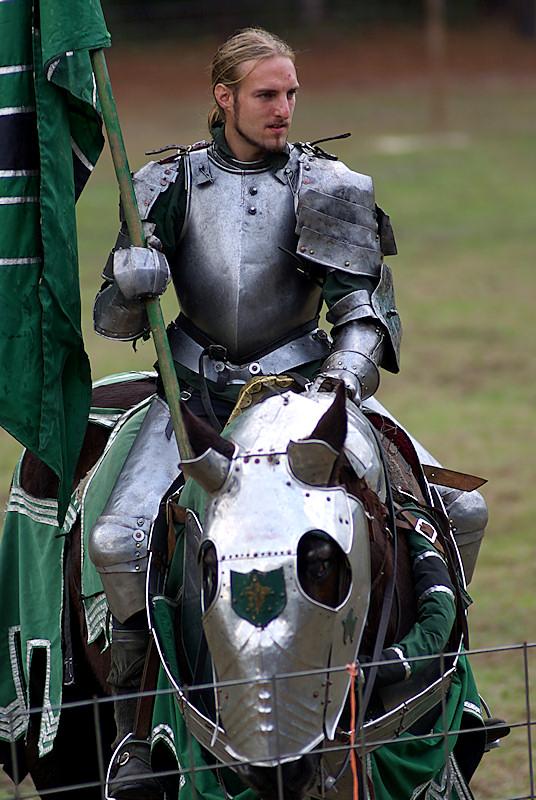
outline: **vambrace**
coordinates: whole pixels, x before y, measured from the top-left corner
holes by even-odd
[[[349,322],[334,331],[334,341],[333,350],[321,367],[321,377],[340,379],[344,382],[352,397],[363,400],[374,394],[379,384],[379,371],[378,366],[381,362],[383,354],[385,334],[380,325],[371,318]]]

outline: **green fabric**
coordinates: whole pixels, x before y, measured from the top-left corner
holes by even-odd
[[[62,701],[62,682],[61,619],[63,601],[63,557],[65,537],[76,519],[78,507],[75,497],[69,507],[63,526],[59,527],[57,520],[57,504],[55,500],[42,500],[30,496],[21,488],[19,480],[20,462],[15,472],[7,508],[4,530],[0,542],[0,603],[2,610],[0,621],[0,739],[9,741],[24,736],[27,723],[24,713],[29,704],[27,689],[32,657],[36,649],[45,649],[47,658],[47,680],[44,690],[43,705],[46,710],[42,717],[38,743],[39,755],[50,752],[59,723],[60,711],[56,706]]]
[[[0,101],[3,107],[19,109],[4,115],[4,121],[18,125],[28,117],[38,146],[38,164],[17,163],[17,135],[9,140],[13,151],[2,156],[14,169],[3,170],[0,186],[0,389],[0,425],[49,465],[59,477],[59,519],[61,523],[68,505],[74,471],[84,435],[90,400],[90,370],[81,335],[75,211],[75,186],[78,194],[103,145],[95,99],[88,49],[108,46],[110,41],[97,0],[64,3],[60,0],[19,0],[15,3],[0,3],[0,66],[9,68],[0,74]],[[81,170],[73,168],[73,149],[81,155],[76,164],[87,163]]]
[[[32,654],[36,648],[45,648],[47,653],[47,679],[43,704],[47,711],[42,718],[38,744],[40,756],[51,750],[60,719],[63,672],[61,638],[61,623],[63,604],[63,558],[65,537],[80,513],[85,545],[82,549],[82,593],[87,629],[87,641],[91,642],[107,631],[107,606],[100,577],[89,558],[85,557],[89,532],[97,517],[102,511],[150,404],[149,398],[142,405],[121,415],[103,455],[94,468],[81,496],[77,492],[73,494],[63,526],[59,526],[57,519],[57,500],[32,498],[20,485],[20,462],[16,469],[6,511],[5,525],[0,542],[0,674],[0,740],[11,741],[24,735],[27,723],[24,713],[28,706],[27,687]]]
[[[437,654],[445,651],[456,616],[456,609],[454,597],[446,592],[432,592],[419,605],[417,622],[413,625],[409,633],[396,645],[401,648],[410,664],[412,673],[418,673],[428,666],[430,662],[426,660],[412,660],[430,653]],[[410,531],[407,538],[412,562],[427,551],[438,552],[429,539],[414,531]]]
[[[323,287],[323,292],[324,300],[329,309],[337,302],[345,297],[349,294],[355,291],[365,289],[372,294],[378,282],[363,276],[346,273],[339,270],[332,270],[327,275]]]
[[[444,716],[440,714],[432,732],[439,735],[423,740],[412,740],[411,734],[402,734],[395,743],[380,747],[370,755],[369,772],[374,786],[375,800],[412,800],[417,796],[416,787],[424,788],[432,782],[436,784],[437,793],[429,796],[446,800],[458,800],[458,795],[454,789],[450,795],[439,791],[444,771],[446,752],[451,753],[457,739],[456,734],[446,737],[440,734],[443,730],[456,731],[461,728],[465,701],[480,707],[480,701],[470,666],[466,657],[462,656],[459,661],[445,705]],[[471,725],[478,724],[477,719],[473,719]]]

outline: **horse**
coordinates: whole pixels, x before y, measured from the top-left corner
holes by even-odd
[[[442,659],[444,673],[437,675],[437,661],[423,683],[385,688],[383,695],[373,689],[381,653],[409,633],[417,617],[412,571],[406,538],[397,534],[391,483],[396,475],[397,489],[426,505],[429,500],[425,481],[409,445],[404,457],[375,419],[376,427],[340,391],[335,395],[310,397],[287,390],[254,404],[235,419],[225,439],[184,409],[195,458],[181,464],[188,481],[181,498],[201,487],[205,493],[197,512],[187,511],[183,553],[190,582],[183,587],[181,606],[174,611],[173,623],[180,626],[184,609],[196,606],[203,623],[193,638],[177,631],[176,671],[171,668],[163,648],[159,648],[167,678],[171,680],[191,731],[207,751],[223,763],[233,761],[241,781],[267,800],[282,792],[287,800],[342,790],[349,775],[347,753],[352,721],[356,743],[362,736],[361,760],[376,749],[388,733],[431,731],[459,658]],[[110,703],[100,707],[100,742],[95,742],[92,706],[64,710],[52,752],[39,759],[36,746],[37,719],[32,715],[25,742],[9,749],[2,745],[6,772],[19,779],[27,770],[40,791],[70,784],[92,784],[76,793],[84,798],[101,797],[102,763],[114,734]],[[65,665],[74,664],[74,681],[64,688],[64,701],[106,694],[107,654],[102,640],[87,646],[80,588],[80,525],[71,528],[65,566],[66,599],[63,617]],[[129,408],[155,392],[153,378],[97,389],[94,404],[109,408]],[[31,454],[26,454],[20,475],[24,486],[35,497],[53,497],[55,476]],[[90,423],[75,479],[76,486],[86,477],[106,446],[110,430]],[[219,687],[193,693],[187,686],[199,676],[191,666],[202,648],[209,649],[204,666],[213,671]],[[467,784],[483,752],[478,734],[469,758],[459,746],[457,756]],[[30,704],[39,705],[42,680],[37,663],[31,677]],[[463,611],[449,636],[447,651],[459,652]],[[356,719],[350,720],[347,698],[355,693],[362,702]],[[242,523],[265,495],[261,516],[251,517],[246,540]],[[154,635],[159,636],[154,603],[149,609]],[[353,677],[345,668],[345,662],[362,665]],[[164,558],[152,559],[158,566],[173,558],[172,546]],[[244,726],[244,708],[258,728]],[[370,779],[362,768],[359,780],[363,790]],[[240,647],[249,647],[247,660],[237,658]],[[249,631],[241,645],[235,637],[238,630]],[[173,782],[168,784],[168,798],[177,790]],[[422,699],[412,706],[412,695]]]
[[[173,627],[178,632],[171,659],[166,657],[166,645],[161,640],[159,649],[168,680],[175,689],[187,727],[218,764],[231,761],[243,782],[266,800],[324,797],[348,790],[348,742],[354,741],[363,766],[355,779],[366,797],[373,777],[365,762],[388,739],[402,734],[431,735],[456,674],[468,668],[458,655],[466,632],[463,598],[456,566],[456,554],[448,522],[440,510],[429,507],[432,498],[409,438],[376,417],[374,424],[338,389],[337,394],[277,392],[258,403],[259,391],[249,397],[247,410],[234,419],[224,438],[184,410],[194,458],[180,464],[189,480],[179,501],[186,513],[178,551],[183,576],[161,597],[153,598],[152,621],[154,636]],[[435,522],[456,594],[456,615],[448,635],[441,652],[409,680],[388,680],[390,647],[408,636],[419,619],[409,546],[395,513],[395,500],[411,498]],[[450,737],[449,756],[442,762],[440,783],[455,779],[466,787],[483,753],[483,736]],[[366,666],[364,685],[356,686],[347,664]],[[359,694],[360,710],[351,720],[348,697]],[[197,693],[191,685],[202,683],[205,687]],[[185,752],[179,760],[183,766],[189,759]],[[384,685],[374,690],[375,678]]]

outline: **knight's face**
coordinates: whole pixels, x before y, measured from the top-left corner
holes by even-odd
[[[267,153],[280,152],[285,148],[296,102],[296,93],[299,85],[294,64],[288,57],[275,56],[255,62],[245,62],[242,66],[242,74],[245,75],[237,90],[229,92],[224,105],[226,116],[225,132],[227,141],[237,158],[247,161],[262,158]]]

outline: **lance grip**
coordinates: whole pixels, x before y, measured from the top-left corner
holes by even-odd
[[[103,118],[119,188],[124,215],[132,245],[145,248],[146,243],[135,194],[127,155],[107,67],[104,51],[100,49],[91,52],[91,59],[99,96]],[[159,298],[155,297],[144,300],[147,315],[156,351],[161,376],[177,442],[181,461],[194,457],[185,427],[180,405],[180,389],[167,336]]]

